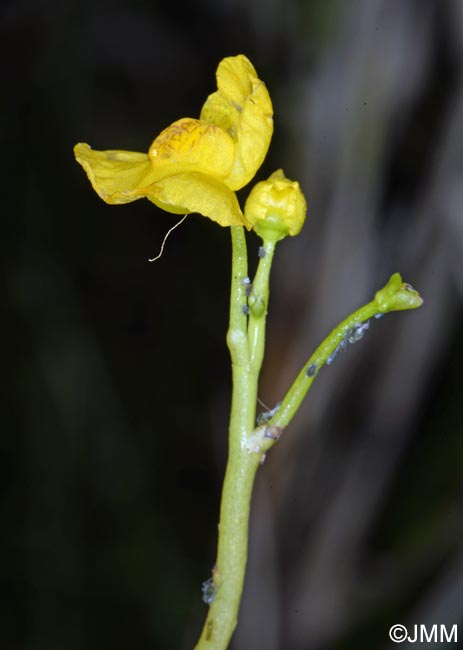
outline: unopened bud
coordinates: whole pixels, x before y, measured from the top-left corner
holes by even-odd
[[[423,303],[423,300],[419,294],[410,284],[403,282],[401,275],[395,272],[390,278],[385,287],[377,292],[375,296],[375,301],[378,306],[378,313],[386,313],[390,311],[408,310],[420,307]]]
[[[306,217],[306,201],[297,181],[292,181],[285,177],[282,169],[275,171],[266,181],[258,182],[253,188],[246,202],[244,211],[246,220],[251,223],[255,232],[264,240],[278,241],[289,235],[294,236],[300,232]]]

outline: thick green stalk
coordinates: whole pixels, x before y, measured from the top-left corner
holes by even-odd
[[[262,324],[254,323],[253,344],[249,345],[248,330],[248,289],[246,242],[243,227],[232,227],[232,272],[230,318],[227,342],[231,354],[233,387],[229,433],[229,455],[222,493],[217,558],[213,573],[213,586],[215,592],[201,636],[195,650],[226,650],[236,625],[243,585],[247,558],[249,514],[254,477],[260,462],[260,456],[249,452],[247,442],[249,436],[254,429],[258,378],[260,367],[255,355],[263,355],[263,344],[259,340],[264,334]],[[271,254],[265,264],[267,268],[259,282],[267,304],[268,298],[268,279],[271,261]],[[254,320],[264,319],[267,309],[265,303],[265,309]]]
[[[265,424],[255,428],[255,419],[258,379],[264,351],[265,327],[269,293],[269,276],[275,245],[265,240],[256,276],[249,293],[246,244],[243,227],[232,227],[232,272],[230,318],[227,341],[231,356],[233,388],[229,432],[229,454],[221,501],[217,558],[212,574],[211,601],[205,624],[195,650],[226,650],[236,626],[247,561],[249,515],[253,483],[256,471],[265,453],[279,438],[283,430],[293,418],[321,367],[332,362],[337,354],[349,344],[362,338],[371,318],[392,311],[416,308],[423,304],[419,294],[403,281],[399,274],[394,274],[384,288],[377,292],[373,300],[350,315],[331,332],[308,360],[287,393],[275,415]]]

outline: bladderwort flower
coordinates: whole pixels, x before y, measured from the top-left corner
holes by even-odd
[[[220,62],[216,74],[218,90],[209,96],[202,108],[199,119],[183,118],[176,121],[161,132],[150,146],[148,153],[115,150],[95,151],[86,143],[78,143],[74,149],[75,157],[85,170],[94,189],[103,200],[110,204],[123,204],[145,197],[164,210],[176,214],[200,213],[224,226],[242,225],[252,229],[240,208],[235,192],[249,183],[261,165],[268,150],[273,131],[273,112],[271,100],[265,85],[258,77],[253,66],[246,56],[241,54],[234,57],[227,57]]]

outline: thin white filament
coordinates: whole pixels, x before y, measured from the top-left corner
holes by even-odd
[[[257,395],[257,401],[259,404],[261,406],[267,410],[265,411],[269,411],[270,409]]]
[[[182,224],[188,215],[189,214],[185,214],[181,219],[179,222],[178,222],[168,230],[162,242],[159,254],[153,258],[149,258],[148,261],[151,262],[157,261],[162,255],[163,253],[165,244],[167,239],[172,231]]]

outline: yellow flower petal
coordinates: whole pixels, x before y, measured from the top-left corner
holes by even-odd
[[[219,126],[233,137],[236,148],[233,166],[225,182],[231,189],[236,190],[247,184],[252,178],[262,163],[268,150],[273,130],[273,110],[270,97],[264,83],[259,79],[253,66],[244,54],[223,59],[217,69],[217,79],[218,91],[210,95],[203,106],[200,117],[202,122]]]
[[[108,203],[125,203],[146,197],[167,211],[177,213],[199,212],[224,226],[243,225],[251,227],[241,211],[234,191],[248,183],[261,164],[266,154],[273,130],[272,105],[264,84],[258,79],[254,67],[244,55],[224,59],[217,68],[218,91],[209,97],[202,110],[201,119],[183,118],[170,125],[154,140],[147,154],[115,150],[95,151],[87,144],[79,143],[74,150],[77,161],[82,165],[98,195]]]
[[[244,225],[250,230],[250,226],[241,211],[236,195],[221,182],[205,174],[194,172],[170,176],[152,184],[148,189],[146,196],[159,207],[166,211],[181,214],[196,212],[217,222],[222,226]]]
[[[143,153],[113,150],[103,151],[93,150],[87,143],[79,143],[74,148],[75,157],[84,169],[94,189],[103,200],[111,204],[121,204],[130,202],[146,196],[143,188],[152,183],[154,179],[153,169],[148,155]]]
[[[228,176],[233,164],[235,152],[235,146],[231,136],[218,126],[204,123],[196,119],[188,118],[182,118],[169,126],[155,139],[149,150],[149,154],[156,176],[161,178],[170,175],[193,171],[208,174],[218,179],[223,179]]]

